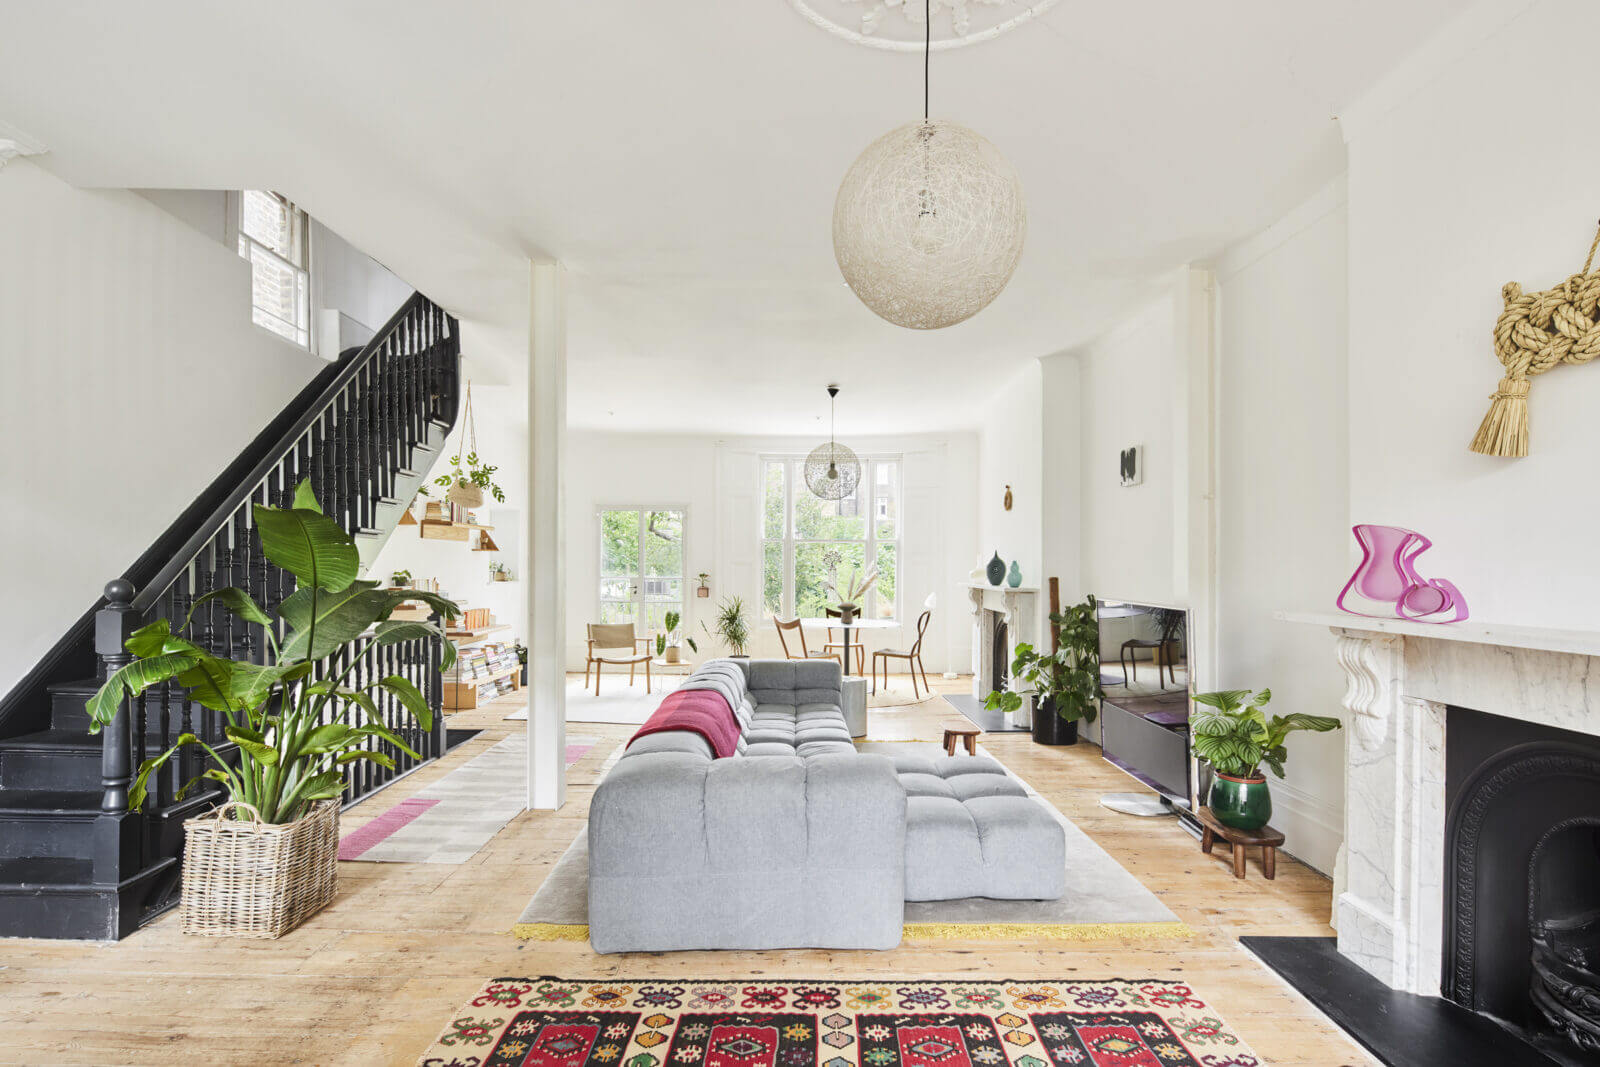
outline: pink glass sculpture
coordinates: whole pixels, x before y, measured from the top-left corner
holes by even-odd
[[[1416,572],[1414,562],[1433,542],[1415,531],[1390,526],[1364,524],[1351,527],[1363,551],[1363,560],[1337,598],[1337,607],[1348,613],[1370,617],[1395,617],[1429,623],[1459,622],[1468,618],[1468,607],[1460,591],[1446,579],[1422,579]]]

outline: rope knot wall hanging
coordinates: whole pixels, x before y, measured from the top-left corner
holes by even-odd
[[[1590,273],[1600,239],[1598,230],[1582,270],[1552,289],[1527,294],[1517,282],[1508,282],[1502,289],[1504,308],[1495,327],[1495,353],[1506,371],[1491,398],[1491,406],[1470,446],[1473,452],[1493,456],[1526,457],[1529,441],[1527,401],[1531,379],[1561,363],[1582,364],[1600,356],[1600,321],[1596,321],[1600,303],[1600,273]]]

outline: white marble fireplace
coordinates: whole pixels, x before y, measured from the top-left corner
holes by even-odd
[[[1347,675],[1346,808],[1344,844],[1345,885],[1336,902],[1339,950],[1392,988],[1425,995],[1440,995],[1444,944],[1446,836],[1446,708],[1453,706],[1600,737],[1600,633],[1501,626],[1470,621],[1446,626],[1320,612],[1278,616],[1290,621],[1328,626],[1334,635],[1337,660]]]
[[[985,583],[971,583],[968,587],[973,616],[972,641],[973,696],[981,700],[987,697],[994,669],[995,635],[998,623],[1004,622],[1007,636],[1006,661],[1004,665],[1009,669],[1011,656],[1017,644],[1026,643],[1038,648],[1039,618],[1039,589],[1028,587],[993,586]],[[1013,717],[1013,724],[1025,727],[1030,721],[1030,710],[1026,704]],[[1014,690],[1021,689],[1016,680],[1008,678],[1008,687]]]

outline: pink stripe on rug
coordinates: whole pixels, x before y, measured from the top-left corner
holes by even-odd
[[[356,859],[437,804],[440,800],[414,797],[403,800],[387,811],[364,824],[340,840],[338,860],[350,861]]]
[[[586,744],[569,744],[565,748],[565,757],[566,765],[570,768],[595,746],[594,743]]]

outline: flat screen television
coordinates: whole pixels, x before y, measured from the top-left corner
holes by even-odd
[[[1196,774],[1189,748],[1191,689],[1189,668],[1190,629],[1188,611],[1168,606],[1107,599],[1097,601],[1102,702],[1101,717],[1102,754],[1105,759],[1160,795],[1166,803],[1184,814],[1195,808]]]

